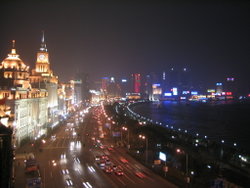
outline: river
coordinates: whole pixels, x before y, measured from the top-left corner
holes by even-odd
[[[241,103],[229,102],[211,103],[185,102],[169,101],[165,101],[161,102],[157,102],[139,103],[131,107],[133,111],[151,119],[161,122],[165,125],[174,126],[175,130],[179,129],[183,130],[187,130],[189,133],[194,135],[198,133],[199,135],[203,137],[206,135],[209,139],[219,141],[224,140],[226,144],[233,146],[233,143],[237,143],[237,147],[239,147],[250,152],[250,103],[245,102]]]

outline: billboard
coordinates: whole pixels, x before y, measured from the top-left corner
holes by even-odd
[[[207,92],[210,93],[215,93],[215,89],[208,89]]]
[[[164,96],[172,96],[172,93],[164,93]]]
[[[166,162],[166,154],[162,152],[159,152],[159,159],[165,162]]]
[[[178,95],[178,91],[177,88],[173,87],[175,88],[172,88],[173,95]]]
[[[199,93],[196,91],[191,91],[191,95],[197,95]]]

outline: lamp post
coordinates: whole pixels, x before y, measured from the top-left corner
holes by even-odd
[[[127,136],[128,140],[128,146],[129,144],[129,131],[127,127],[122,127],[122,130],[127,131],[128,131],[128,138]]]
[[[145,140],[146,144],[145,157],[145,162],[147,165],[148,161],[148,139],[145,135],[141,135],[140,133],[139,138],[140,138],[144,140]]]
[[[186,176],[188,176],[188,155],[185,151],[181,151],[181,149],[177,148],[176,151],[179,155],[180,154],[185,153],[185,163],[186,169],[185,167],[186,172]]]

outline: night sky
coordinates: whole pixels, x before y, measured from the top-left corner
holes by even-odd
[[[176,2],[148,1],[104,1],[106,3],[71,1],[57,1],[52,3],[48,1],[38,1],[34,4],[30,1],[22,3],[14,2],[10,3],[6,1],[0,5],[1,9],[0,18],[0,53],[1,61],[5,58],[11,47],[11,40],[15,39],[17,51],[25,63],[34,68],[36,53],[40,46],[41,31],[45,30],[45,38],[50,55],[51,65],[54,71],[63,82],[73,78],[76,72],[87,72],[93,80],[106,76],[127,76],[131,73],[140,72],[138,73],[158,72],[174,67],[186,67],[192,69],[193,79],[212,84],[217,81],[221,81],[228,76],[238,78],[249,87],[250,79],[250,4],[244,1],[230,2],[223,1],[216,3],[194,1],[187,3],[183,1]]]

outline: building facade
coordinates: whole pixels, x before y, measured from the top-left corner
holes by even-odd
[[[9,120],[7,126],[12,128],[14,134],[15,144],[19,145],[21,141],[27,138],[34,139],[42,134],[46,133],[47,113],[48,94],[46,90],[41,89],[32,87],[30,83],[29,77],[30,75],[29,71],[29,67],[21,60],[16,52],[15,46],[15,42],[14,40],[11,52],[2,62],[0,66],[0,79],[1,83],[0,88],[0,99],[4,102],[1,102],[0,107],[2,111],[9,111]]]
[[[32,86],[40,89],[44,89],[47,90],[48,94],[48,120],[49,118],[48,126],[52,127],[56,126],[59,122],[58,113],[59,113],[58,108],[58,77],[54,75],[54,74],[50,67],[49,54],[46,45],[44,35],[44,31],[43,33],[41,42],[41,46],[37,54],[37,59],[35,65],[35,69],[32,70],[30,77],[30,82]]]

